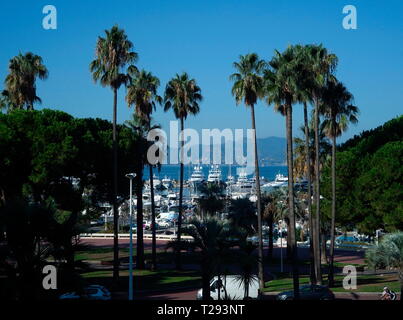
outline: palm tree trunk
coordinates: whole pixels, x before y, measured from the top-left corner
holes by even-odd
[[[315,256],[316,280],[317,284],[321,285],[322,283],[321,260],[320,243],[320,159],[319,136],[319,103],[318,99],[315,99],[314,127],[315,135],[315,197],[314,195],[315,203],[315,246],[314,244],[315,252]]]
[[[326,236],[327,234],[325,230],[322,230],[321,237],[321,264],[328,264],[327,255],[327,251]]]
[[[183,151],[184,145],[184,120],[185,119],[181,118],[181,138],[180,159],[180,181],[179,202],[179,208],[178,225],[177,238],[178,244],[180,244],[181,238],[182,217],[183,203],[183,190],[184,170],[184,166],[183,162],[184,156],[184,149]],[[180,245],[178,245],[176,249],[176,269],[179,270],[181,269],[181,258]]]
[[[287,125],[286,132],[287,130],[287,154],[288,176],[288,182],[289,204],[289,228],[288,232],[290,233],[290,245],[293,280],[294,297],[297,301],[299,298],[299,283],[298,264],[297,247],[295,230],[296,230],[294,206],[294,194],[293,185],[294,181],[293,176],[293,157],[292,134],[292,106],[289,101],[286,111]]]
[[[288,262],[292,262],[291,244],[291,232],[289,231],[290,229],[290,224],[289,219],[286,223],[287,227],[286,246],[286,259]]]
[[[262,293],[265,285],[264,282],[263,252],[263,248],[262,227],[262,217],[261,202],[260,181],[259,164],[257,148],[256,129],[254,107],[254,105],[251,105],[252,128],[254,132],[254,148],[255,172],[256,182],[257,204],[258,230],[258,236],[259,240],[258,249],[258,255],[259,259],[258,264],[259,288]]]
[[[272,261],[273,257],[273,249],[274,245],[273,232],[273,217],[270,213],[270,217],[268,218],[269,230],[268,236],[269,238],[268,253],[268,257],[269,261]]]
[[[135,177],[136,181],[136,187],[137,209],[137,217],[136,221],[137,225],[137,230],[136,253],[137,269],[145,269],[144,254],[144,249],[143,226],[143,201],[142,197],[143,193],[143,168],[141,168]]]
[[[112,202],[113,210],[114,232],[114,246],[113,250],[114,254],[113,271],[113,276],[114,284],[117,285],[119,280],[119,254],[118,231],[119,233],[118,226],[118,220],[117,195],[117,134],[116,130],[117,116],[117,88],[114,88],[113,91],[114,96],[113,105],[113,141],[112,145],[113,149],[113,185]]]
[[[153,175],[153,166],[149,165],[150,180],[151,198],[151,216],[152,236],[152,259],[151,270],[156,270],[156,224],[155,219],[156,221],[155,210],[154,190]]]
[[[308,204],[309,227],[310,239],[310,279],[312,284],[316,284],[315,270],[314,245],[314,240],[313,242],[314,234],[314,221],[312,213],[312,205],[311,172],[310,150],[309,131],[309,125],[307,108],[307,104],[305,101],[304,106],[304,120],[305,138],[306,172],[306,176],[308,183],[308,188],[307,192]]]
[[[334,127],[333,125],[332,148],[332,204],[331,228],[331,237],[329,257],[329,272],[328,276],[329,282],[329,287],[334,287],[334,255],[335,233],[335,229],[336,207],[336,135],[334,131]]]

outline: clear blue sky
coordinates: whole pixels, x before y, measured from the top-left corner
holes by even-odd
[[[43,107],[59,109],[78,117],[98,117],[111,119],[112,103],[112,91],[93,83],[88,66],[93,57],[97,36],[102,35],[104,30],[116,24],[125,29],[139,55],[138,66],[151,71],[162,80],[161,94],[166,83],[175,73],[186,71],[197,80],[203,91],[204,99],[199,117],[189,119],[186,125],[197,129],[206,128],[250,128],[250,113],[242,106],[236,107],[230,92],[231,84],[227,77],[233,72],[232,63],[241,54],[256,52],[263,58],[270,59],[274,49],[283,50],[288,44],[303,43],[322,43],[339,57],[338,78],[345,83],[355,97],[355,103],[361,108],[360,123],[345,134],[343,140],[363,130],[377,126],[402,113],[403,87],[403,0],[353,0],[265,1],[161,0],[81,1],[49,0],[2,1],[0,16],[2,46],[0,50],[0,89],[7,72],[8,59],[21,52],[31,51],[42,56],[49,71],[48,81],[38,81],[38,95],[43,99]],[[285,120],[263,103],[257,106],[258,137],[285,136]],[[47,30],[42,29],[42,7],[47,4],[54,4],[58,11],[58,30]],[[342,8],[349,3],[355,5],[358,12],[358,30],[346,30],[342,28]],[[129,119],[130,111],[124,102],[124,88],[119,91],[119,122]],[[155,115],[156,121],[167,127],[174,114],[158,111]],[[296,128],[302,121],[302,109],[296,106],[294,120]]]

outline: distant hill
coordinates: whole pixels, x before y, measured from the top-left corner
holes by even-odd
[[[257,139],[258,151],[259,157],[259,161],[262,166],[277,165],[286,165],[286,139],[279,137],[269,137]],[[221,153],[222,163],[224,163],[225,153],[225,147],[224,142],[221,147]],[[243,147],[244,155],[247,150],[247,141],[245,137]],[[199,145],[199,154],[202,155],[202,145]],[[169,152],[178,152],[177,149],[172,149],[168,148]],[[210,147],[210,156],[213,152],[212,147]],[[235,160],[235,153],[234,155],[233,155]],[[232,147],[235,148],[235,146]]]
[[[369,153],[374,153],[377,149],[381,147],[385,144],[389,142],[396,141],[403,141],[403,114],[387,122],[380,126],[373,129],[364,131],[358,135],[356,135],[348,140],[344,143],[339,146],[339,151],[344,151],[353,148],[358,148],[362,155]]]
[[[286,139],[281,137],[268,137],[266,138],[257,139],[258,151],[261,165],[285,165],[286,161]]]

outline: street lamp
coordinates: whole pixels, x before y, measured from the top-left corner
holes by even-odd
[[[133,300],[133,234],[132,227],[133,229],[132,208],[132,184],[133,180],[136,176],[136,174],[134,173],[125,174],[126,178],[130,179],[130,194],[129,215],[129,224],[130,232],[129,230],[130,238],[130,243],[129,262],[129,300]]]

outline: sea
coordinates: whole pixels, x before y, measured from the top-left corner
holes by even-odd
[[[282,174],[287,176],[288,174],[287,166],[259,166],[260,176],[267,180],[272,181],[274,180],[277,174]],[[154,169],[154,174],[157,178],[162,179],[165,177],[175,180],[179,180],[180,174],[180,165],[163,165],[160,171]],[[237,166],[224,165],[220,165],[219,167],[221,171],[223,181],[227,180],[228,175],[233,175],[231,176],[237,177],[241,171],[245,171],[245,167]],[[184,165],[184,179],[188,180],[194,170],[195,165]],[[211,166],[207,165],[202,165],[202,170],[205,177],[207,179]],[[254,168],[252,167],[247,169],[248,177],[253,177],[254,173]],[[147,180],[149,179],[149,171],[144,169],[144,179]]]

